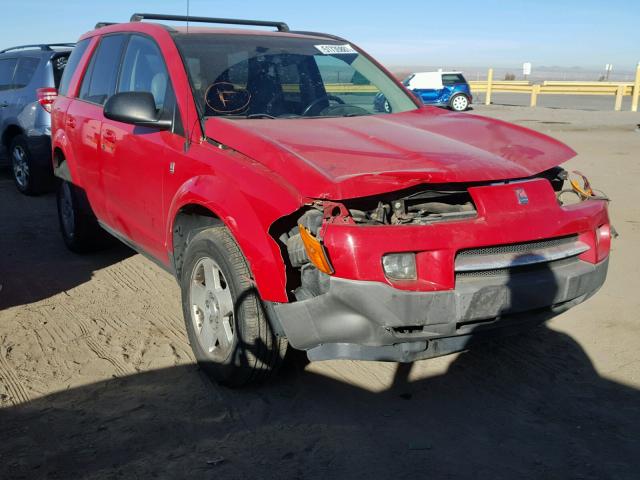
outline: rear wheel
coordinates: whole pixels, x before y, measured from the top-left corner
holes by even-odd
[[[46,192],[51,186],[51,176],[43,166],[34,164],[33,158],[28,146],[26,139],[23,135],[17,135],[11,142],[9,149],[14,179],[17,189],[22,193],[28,195],[37,195]]]
[[[449,104],[451,109],[455,111],[459,112],[467,110],[469,105],[469,101],[466,95],[462,94],[457,94],[452,97]]]
[[[69,182],[61,181],[58,188],[57,195],[58,216],[60,227],[64,242],[69,249],[77,253],[84,253],[101,249],[107,244],[107,233],[101,229],[95,217],[92,213],[81,190]]]
[[[206,229],[194,236],[186,249],[181,278],[183,311],[190,344],[197,359],[203,369],[214,380],[227,386],[238,387],[264,380],[278,369],[284,357],[287,346],[286,339],[276,336],[270,326],[259,295],[251,278],[251,273],[247,262],[228,230],[223,225]]]

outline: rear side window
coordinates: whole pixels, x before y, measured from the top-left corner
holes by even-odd
[[[31,81],[35,72],[40,64],[40,59],[32,57],[21,57],[18,62],[13,82],[14,88],[18,89],[23,88],[28,85]]]
[[[62,73],[59,86],[59,94],[66,96],[68,92],[69,85],[74,73],[90,42],[90,39],[85,39],[79,42],[78,42],[68,59]],[[55,64],[54,66],[54,79],[55,77]]]
[[[12,88],[13,78],[17,62],[17,58],[6,58],[4,59],[0,59],[0,91],[4,90],[8,90]]]
[[[443,74],[442,77],[442,81],[443,85],[452,85],[466,83],[466,81],[462,74]]]
[[[51,59],[51,63],[53,71],[55,89],[59,87],[62,75],[67,64],[69,56],[67,55],[60,55]]]
[[[104,37],[93,56],[91,63],[84,77],[80,93],[80,98],[89,102],[103,105],[106,101],[115,91],[115,87],[122,49],[125,39],[125,35],[110,35]]]

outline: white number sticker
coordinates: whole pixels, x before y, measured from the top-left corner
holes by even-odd
[[[347,54],[355,54],[359,53],[349,44],[345,44],[343,45],[315,45],[315,48],[319,50],[322,53],[326,55]]]

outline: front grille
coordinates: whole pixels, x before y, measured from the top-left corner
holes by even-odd
[[[577,242],[578,237],[576,234],[571,236],[562,237],[538,241],[520,243],[463,250],[459,251],[457,256],[458,258],[466,256],[479,255],[487,255],[505,253],[525,253],[533,250],[553,247]]]
[[[481,278],[518,275],[549,271],[550,266],[556,267],[563,266],[580,261],[575,257],[558,260],[544,263],[540,263],[529,265],[506,268],[486,270],[466,271],[456,272],[456,279],[462,279]]]
[[[488,272],[487,275],[500,275],[509,272],[515,268],[519,269],[558,261],[569,258],[573,258],[589,249],[588,245],[580,242],[577,235],[537,241],[462,250],[458,253],[455,260],[455,270],[457,275],[465,274],[473,272],[477,276],[479,272]]]

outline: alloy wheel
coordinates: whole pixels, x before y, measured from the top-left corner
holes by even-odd
[[[204,257],[197,262],[192,272],[189,288],[189,301],[191,318],[201,349],[216,360],[221,361],[225,360],[233,348],[233,343],[235,335],[234,318],[234,305],[230,287],[219,265],[212,258]]]
[[[13,170],[15,179],[18,184],[20,188],[24,189],[28,186],[29,176],[29,166],[27,160],[27,155],[25,149],[20,145],[16,145],[13,149],[12,154],[12,158]]]

